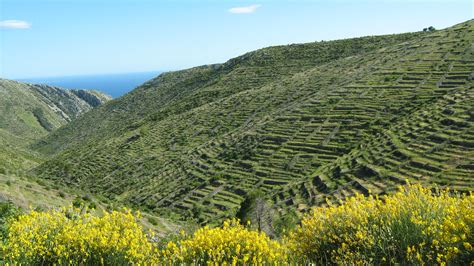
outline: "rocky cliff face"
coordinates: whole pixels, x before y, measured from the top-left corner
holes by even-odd
[[[61,115],[62,118],[68,122],[85,112],[89,111],[89,110],[102,104],[111,99],[111,97],[96,91],[80,90],[68,90],[61,88],[44,85],[29,85],[33,93],[41,100],[49,106],[52,110]]]
[[[71,92],[75,94],[78,97],[86,102],[93,107],[96,107],[110,100],[112,98],[109,96],[104,94],[97,91],[89,90],[71,90]]]

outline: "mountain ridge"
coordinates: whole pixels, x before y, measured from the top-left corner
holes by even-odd
[[[217,87],[217,90],[207,91],[202,92],[214,97],[213,93],[223,93],[220,89],[227,93],[224,86],[234,89],[236,83],[241,82],[244,84],[254,85],[252,82],[261,78],[262,74],[272,75],[269,73],[249,73],[253,76],[244,75],[240,80],[215,80],[217,73],[212,73],[212,71],[219,71],[225,73],[233,71],[238,73],[232,77],[239,78],[240,65],[244,62],[251,65],[262,65],[269,68],[269,71],[276,69],[273,62],[269,63],[265,61],[265,53],[270,50],[275,51],[280,54],[287,54],[293,56],[289,51],[297,49],[298,47],[302,48],[305,53],[296,53],[296,58],[302,58],[307,57],[306,61],[312,60],[316,60],[316,62],[307,63],[309,66],[344,56],[344,54],[351,54],[360,53],[364,46],[357,43],[359,41],[369,47],[368,50],[377,48],[376,43],[384,40],[388,42],[395,42],[409,39],[416,35],[421,33],[404,33],[406,34],[393,35],[371,36],[348,39],[329,42],[317,42],[305,44],[297,44],[281,46],[274,46],[257,50],[229,60],[225,63],[221,64],[205,65],[183,70],[171,72],[164,72],[154,79],[146,82],[130,93],[120,98],[122,103],[129,101],[146,101],[148,105],[157,105],[164,102],[171,106],[173,97],[180,96],[180,92],[192,92],[194,87],[204,82],[211,82],[210,87]],[[180,91],[167,94],[157,94],[147,93],[147,88],[152,88],[160,83],[166,89],[167,84],[175,80],[179,80],[181,83],[173,84],[173,88],[177,88]],[[329,54],[329,58],[318,58],[317,53],[305,51],[308,49],[313,50],[323,50],[324,47],[328,46],[332,48],[332,42],[337,46],[344,47],[342,51],[336,50]],[[126,113],[125,116],[130,116],[130,111],[136,111],[128,109],[116,101],[113,101],[102,108],[112,107],[107,111],[112,114],[117,112]],[[291,68],[294,63],[287,63],[290,67],[281,71],[291,74],[306,66],[295,67],[295,71]],[[349,40],[356,42],[351,44],[345,53],[344,49],[345,44]],[[59,135],[55,134],[50,137],[53,142],[58,140]],[[375,43],[368,43],[366,39],[375,40]],[[185,106],[180,109],[189,110],[190,106]],[[267,82],[271,77],[264,78],[262,82]],[[192,93],[188,98],[197,98]],[[45,144],[40,144],[37,149],[42,150],[41,146]],[[54,154],[54,151],[48,151],[47,154]],[[133,99],[133,95],[138,95],[137,99]],[[272,76],[278,79],[278,74]],[[119,121],[125,117],[121,117],[116,120]],[[106,119],[94,118],[102,121]],[[221,84],[212,84],[213,81]],[[134,104],[128,104],[130,108]],[[69,138],[65,143],[69,144]],[[245,87],[241,90],[249,89]],[[172,106],[170,109],[177,108]],[[204,96],[203,99],[209,99]],[[195,105],[199,106],[200,102]]]

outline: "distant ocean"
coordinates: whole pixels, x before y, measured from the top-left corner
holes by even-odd
[[[105,93],[115,98],[120,97],[145,82],[157,76],[163,72],[156,71],[154,72],[143,72],[135,73],[113,74],[89,75],[53,77],[18,79],[18,81],[36,84],[44,84],[70,89],[94,89]]]

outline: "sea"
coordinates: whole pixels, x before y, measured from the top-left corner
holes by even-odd
[[[149,80],[159,75],[163,71],[152,71],[150,72],[140,72],[132,73],[110,74],[86,75],[54,77],[43,77],[22,79],[18,79],[18,81],[35,84],[43,84],[60,87],[68,89],[91,89],[100,91],[113,97],[113,98],[117,98],[123,95]]]

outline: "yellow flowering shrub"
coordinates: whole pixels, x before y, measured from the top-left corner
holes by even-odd
[[[443,265],[449,262],[470,264],[474,259],[474,251],[472,246],[474,225],[474,194],[464,195],[454,194],[447,191],[432,191],[419,185],[411,185],[401,189],[395,194],[380,199],[377,197],[357,195],[336,206],[331,204],[327,207],[319,207],[314,209],[311,214],[304,218],[300,227],[290,234],[286,239],[286,244],[296,258],[322,263],[351,264],[392,264],[396,263],[428,265],[437,264]]]
[[[257,265],[283,263],[286,259],[285,251],[278,242],[270,239],[265,233],[247,229],[246,227],[240,224],[237,219],[225,221],[222,227],[214,228],[204,227],[199,229],[191,236],[177,243],[169,242],[167,248],[162,251],[163,258],[163,262],[170,264],[175,263],[195,264],[202,265],[206,264],[215,265]]]
[[[339,264],[346,265],[359,264],[446,265],[474,265],[474,194],[462,195],[447,191],[431,190],[418,185],[410,185],[399,189],[397,193],[382,198],[358,195],[336,205],[315,208],[312,213],[303,219],[301,225],[280,241],[270,239],[265,233],[252,230],[241,224],[236,219],[225,221],[221,227],[214,228],[206,227],[200,228],[190,235],[185,234],[161,247],[147,236],[137,221],[137,217],[127,210],[123,212],[105,212],[100,217],[72,209],[53,210],[45,212],[31,211],[6,224],[5,237],[2,247],[3,262],[11,264],[36,265],[187,265],[234,265]]]
[[[110,213],[104,212],[102,216],[94,216],[88,213],[81,214],[74,210],[61,209],[44,212],[32,211],[21,216],[9,226],[8,238],[3,247],[4,261],[26,265],[79,264],[107,265],[128,264],[151,264],[157,261],[154,248],[134,216],[130,211],[120,212],[114,211]]]

